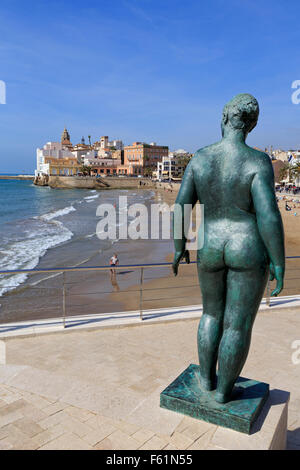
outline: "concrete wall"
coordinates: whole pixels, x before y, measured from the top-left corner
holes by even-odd
[[[49,176],[49,186],[53,188],[71,188],[94,189],[136,189],[140,187],[144,189],[147,187],[151,188],[155,188],[155,183],[148,179],[144,178],[123,178],[115,177],[117,178],[110,177],[106,178],[84,177],[76,177],[54,176]]]
[[[15,176],[9,175],[0,175],[0,179],[13,180],[34,180],[34,176],[32,175],[19,175]]]

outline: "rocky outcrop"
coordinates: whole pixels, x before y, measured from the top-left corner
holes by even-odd
[[[35,185],[44,186],[48,186],[49,178],[49,176],[47,175],[44,175],[40,176],[36,176],[34,179],[34,183]]]

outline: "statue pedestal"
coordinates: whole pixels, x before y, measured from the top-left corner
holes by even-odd
[[[269,385],[264,383],[240,377],[237,382],[234,399],[226,404],[218,404],[213,398],[215,391],[209,392],[201,390],[199,366],[191,364],[182,374],[161,393],[160,400],[161,407],[193,417],[219,426],[214,435],[212,445],[224,449],[248,448],[273,449],[284,449],[286,444],[287,418],[287,413],[289,393],[273,389],[269,394]]]

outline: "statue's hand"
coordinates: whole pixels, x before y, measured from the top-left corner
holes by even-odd
[[[188,249],[183,251],[176,251],[175,253],[172,267],[174,275],[177,276],[178,272],[178,266],[183,257],[188,265],[190,262],[190,257]]]
[[[277,296],[282,291],[283,287],[284,271],[284,267],[280,266],[274,266],[272,262],[270,264],[270,281],[274,280],[275,277],[276,281],[276,288],[272,291],[271,296]]]

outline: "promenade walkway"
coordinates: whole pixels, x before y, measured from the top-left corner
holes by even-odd
[[[157,321],[108,328],[74,329],[42,335],[2,338],[0,345],[0,443],[0,449],[220,449],[224,443],[224,429],[219,427],[159,408],[159,396],[161,391],[191,363],[197,363],[196,337],[198,318],[179,319],[175,322],[166,322],[163,316]],[[260,310],[255,324],[251,350],[242,375],[270,383],[271,395],[275,397],[279,390],[285,390],[291,393],[288,422],[288,449],[300,449],[300,360],[300,354],[296,355],[295,341],[300,341],[300,307],[286,307]],[[226,431],[226,448],[236,448],[238,441],[240,447],[261,448],[271,426],[267,415],[260,432],[244,438],[234,431]]]

